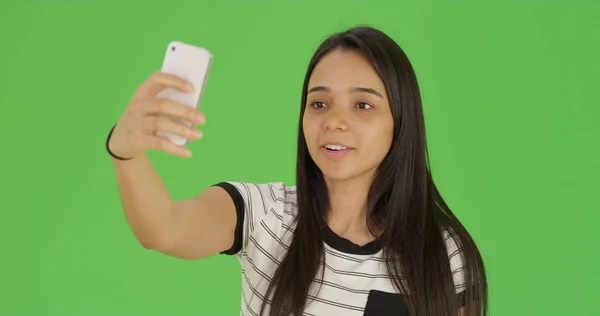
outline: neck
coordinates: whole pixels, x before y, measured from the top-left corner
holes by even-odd
[[[326,220],[331,229],[341,236],[348,235],[368,233],[367,222],[367,204],[368,194],[371,183],[369,176],[368,177],[340,181],[336,180],[326,180],[330,205],[328,215]]]

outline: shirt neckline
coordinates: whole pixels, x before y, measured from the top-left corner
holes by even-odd
[[[338,235],[323,221],[321,230],[323,239],[326,244],[335,249],[339,251],[347,254],[360,255],[373,255],[377,253],[381,250],[381,242],[379,238],[376,239],[364,245],[358,245],[349,240]]]

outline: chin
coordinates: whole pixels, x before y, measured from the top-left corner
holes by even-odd
[[[335,164],[319,162],[316,162],[318,167],[322,173],[325,180],[330,181],[339,182],[343,182],[351,180],[365,180],[368,178],[372,180],[376,171],[376,168],[356,168],[358,166],[352,166],[355,168],[352,168],[347,164]]]
[[[343,181],[351,179],[355,177],[354,172],[345,166],[341,165],[321,164],[317,163],[318,168],[320,169],[325,179],[335,181]]]
[[[360,175],[364,173],[362,169],[364,166],[357,164],[355,160],[350,157],[346,157],[343,159],[335,160],[325,157],[319,155],[318,151],[316,155],[311,155],[315,164],[319,169],[322,173],[325,179],[329,181],[345,181],[360,177]]]
[[[350,179],[353,178],[352,175],[346,172],[330,172],[322,171],[324,178],[329,181],[345,181]]]

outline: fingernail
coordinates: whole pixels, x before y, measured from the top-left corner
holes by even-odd
[[[184,156],[189,157],[191,157],[192,153],[188,150],[184,150]]]
[[[205,122],[205,118],[201,115],[197,115],[196,118],[197,123],[202,124],[206,123]]]
[[[192,92],[194,91],[194,87],[192,85],[188,84],[186,88],[187,92]]]
[[[193,137],[198,138],[199,138],[203,135],[202,134],[201,132],[197,130],[193,130],[192,133]]]

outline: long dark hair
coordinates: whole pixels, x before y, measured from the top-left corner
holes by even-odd
[[[391,148],[379,167],[368,194],[367,221],[369,227],[382,227],[380,239],[388,272],[397,290],[402,293],[412,315],[443,316],[456,316],[462,302],[466,302],[466,315],[487,315],[487,286],[483,260],[472,238],[444,201],[434,183],[430,171],[421,98],[416,76],[408,58],[402,49],[390,37],[378,30],[365,25],[332,35],[321,44],[309,63],[303,87],[298,139],[296,181],[298,212],[295,232],[288,250],[268,287],[261,310],[261,315],[271,295],[270,315],[301,315],[316,277],[324,260],[324,249],[321,226],[329,208],[326,184],[322,173],[309,154],[304,136],[302,121],[306,102],[308,82],[314,68],[321,58],[333,50],[353,50],[361,53],[368,59],[384,83],[390,104],[394,122],[394,135]],[[466,290],[458,298],[450,265],[448,250],[443,232],[448,232],[458,246],[461,253]]]

